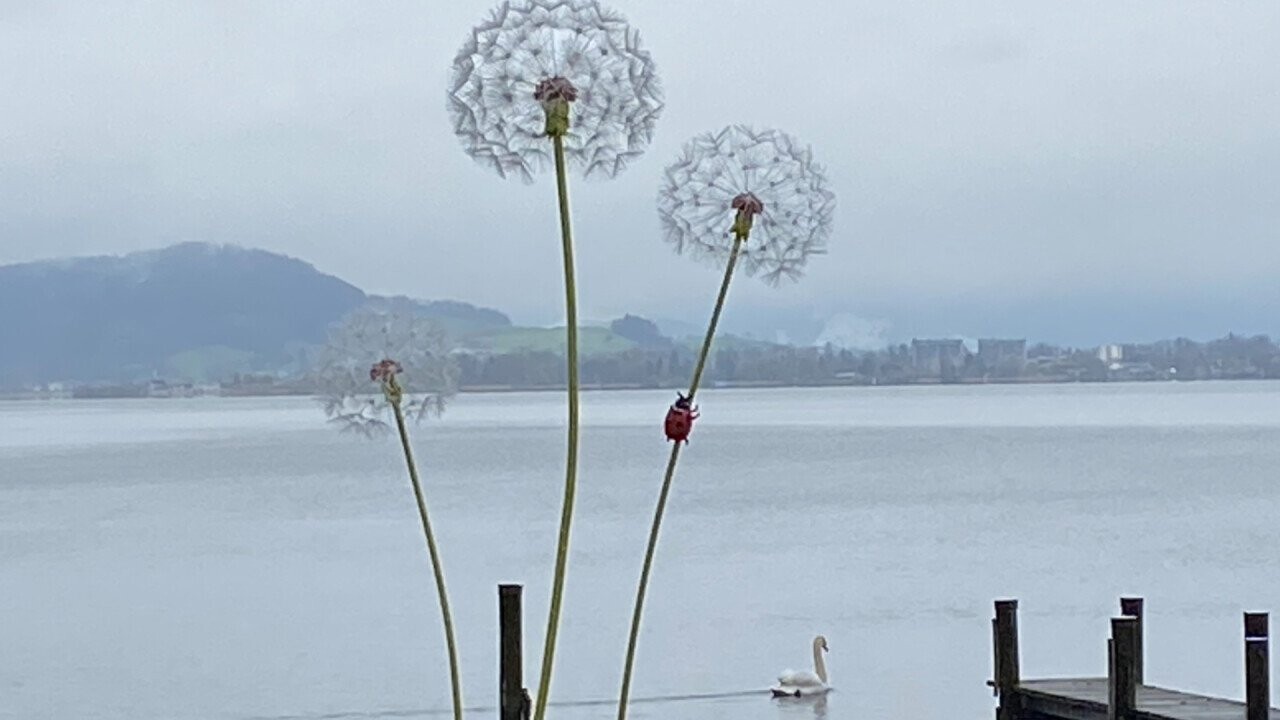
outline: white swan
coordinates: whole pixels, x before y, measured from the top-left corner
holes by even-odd
[[[823,653],[828,651],[827,639],[819,634],[813,641],[814,672],[786,670],[778,676],[778,684],[770,690],[774,697],[797,697],[823,695],[830,691]]]

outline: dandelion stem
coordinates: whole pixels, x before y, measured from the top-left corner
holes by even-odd
[[[403,412],[398,400],[391,403],[420,517],[429,553],[443,620],[450,670],[453,710],[454,720],[462,720],[463,709],[457,650],[452,619],[441,560],[429,518],[427,507],[409,441]]]
[[[579,430],[579,388],[576,284],[564,146],[562,135],[554,134],[553,139],[563,254],[566,307],[566,346],[568,393],[568,431],[565,485],[551,598],[534,719],[543,720],[548,702],[569,548],[576,484]]]
[[[676,441],[671,450],[653,519],[636,595],[625,660],[618,710],[618,720],[626,719],[636,649],[643,608],[660,529],[681,449],[681,443]],[[692,401],[700,385],[715,334],[727,296],[728,290],[745,235],[737,234],[727,262],[724,275],[689,387],[687,398]]]
[[[691,402],[699,388],[713,342],[715,334],[726,300],[729,287],[745,236],[737,236],[734,241],[713,311],[694,371],[687,396]]]

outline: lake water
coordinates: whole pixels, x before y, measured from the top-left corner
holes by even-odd
[[[1008,595],[1021,599],[1023,676],[1104,674],[1107,622],[1123,593],[1146,596],[1148,681],[1232,698],[1242,695],[1241,610],[1280,610],[1280,383],[1235,383],[710,391],[675,485],[650,594],[634,689],[637,698],[726,693],[730,697],[638,703],[631,717],[754,720],[789,718],[990,718],[991,601]],[[308,399],[211,399],[0,404],[0,717],[28,719],[310,719],[438,717],[449,708],[445,657],[434,591],[404,467],[393,439],[367,440],[336,432]],[[414,428],[458,623],[467,705],[491,709],[496,699],[497,583],[526,583],[526,676],[534,681],[541,644],[562,482],[562,394],[463,395],[444,417]],[[615,697],[638,567],[667,449],[659,428],[671,391],[586,394],[580,497],[553,699],[552,719],[611,718],[613,705],[573,704]],[[808,667],[811,637],[827,635],[834,693],[824,705],[779,703],[760,693],[784,666]]]

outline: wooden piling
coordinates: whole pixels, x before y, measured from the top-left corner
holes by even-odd
[[[1013,599],[995,601],[995,617],[993,621],[993,630],[995,650],[994,687],[999,699],[999,706],[997,710],[997,720],[1016,720],[1019,714],[1019,706],[1017,688],[1020,680],[1019,649],[1017,621],[1018,600]]]
[[[1246,684],[1246,720],[1269,720],[1270,711],[1269,628],[1268,613],[1244,613],[1244,623]]]
[[[1113,617],[1111,621],[1112,636],[1109,643],[1108,682],[1108,720],[1131,720],[1136,706],[1137,672],[1137,657],[1139,642],[1138,621],[1136,617]]]
[[[1144,601],[1142,597],[1121,597],[1120,602],[1120,615],[1132,617],[1136,619],[1135,677],[1136,684],[1141,685],[1145,683],[1144,670],[1145,661],[1144,650],[1144,625],[1143,621]]]
[[[517,584],[501,584],[499,588],[499,611],[500,633],[499,702],[500,720],[522,720],[528,717],[528,696],[523,684],[522,635],[522,586]]]

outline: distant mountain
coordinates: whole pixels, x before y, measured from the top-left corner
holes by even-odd
[[[363,291],[300,260],[260,250],[188,242],[163,249],[113,257],[91,257],[0,266],[0,387],[16,387],[58,381],[130,381],[159,375],[211,382],[242,371],[288,372],[304,363],[307,349],[324,341],[329,326],[348,312],[368,302],[401,305],[440,320],[448,329],[508,327],[511,321],[500,312],[449,301],[422,302],[403,298],[370,298]]]
[[[169,358],[209,353],[264,367],[289,362],[289,348],[323,341],[327,324],[366,301],[364,292],[299,260],[259,250],[195,243],[115,257],[94,257],[30,263],[0,267],[0,377],[6,385],[66,380],[127,380],[161,372]]]
[[[497,364],[546,362],[555,369],[554,356],[563,352],[564,327],[517,327],[505,313],[456,301],[374,296],[303,261],[271,252],[228,245],[189,243],[121,256],[89,257],[0,266],[0,390],[16,390],[51,383],[134,383],[157,377],[168,381],[219,382],[244,374],[298,377],[307,370],[315,349],[326,341],[330,327],[351,311],[366,305],[430,318],[440,324],[459,347],[479,357],[512,356]],[[692,325],[674,342],[662,322],[627,314],[605,327],[581,327],[580,350],[589,370],[592,359],[641,349],[691,353],[701,341],[702,329]],[[765,349],[770,343],[724,334],[717,339],[717,349]]]

